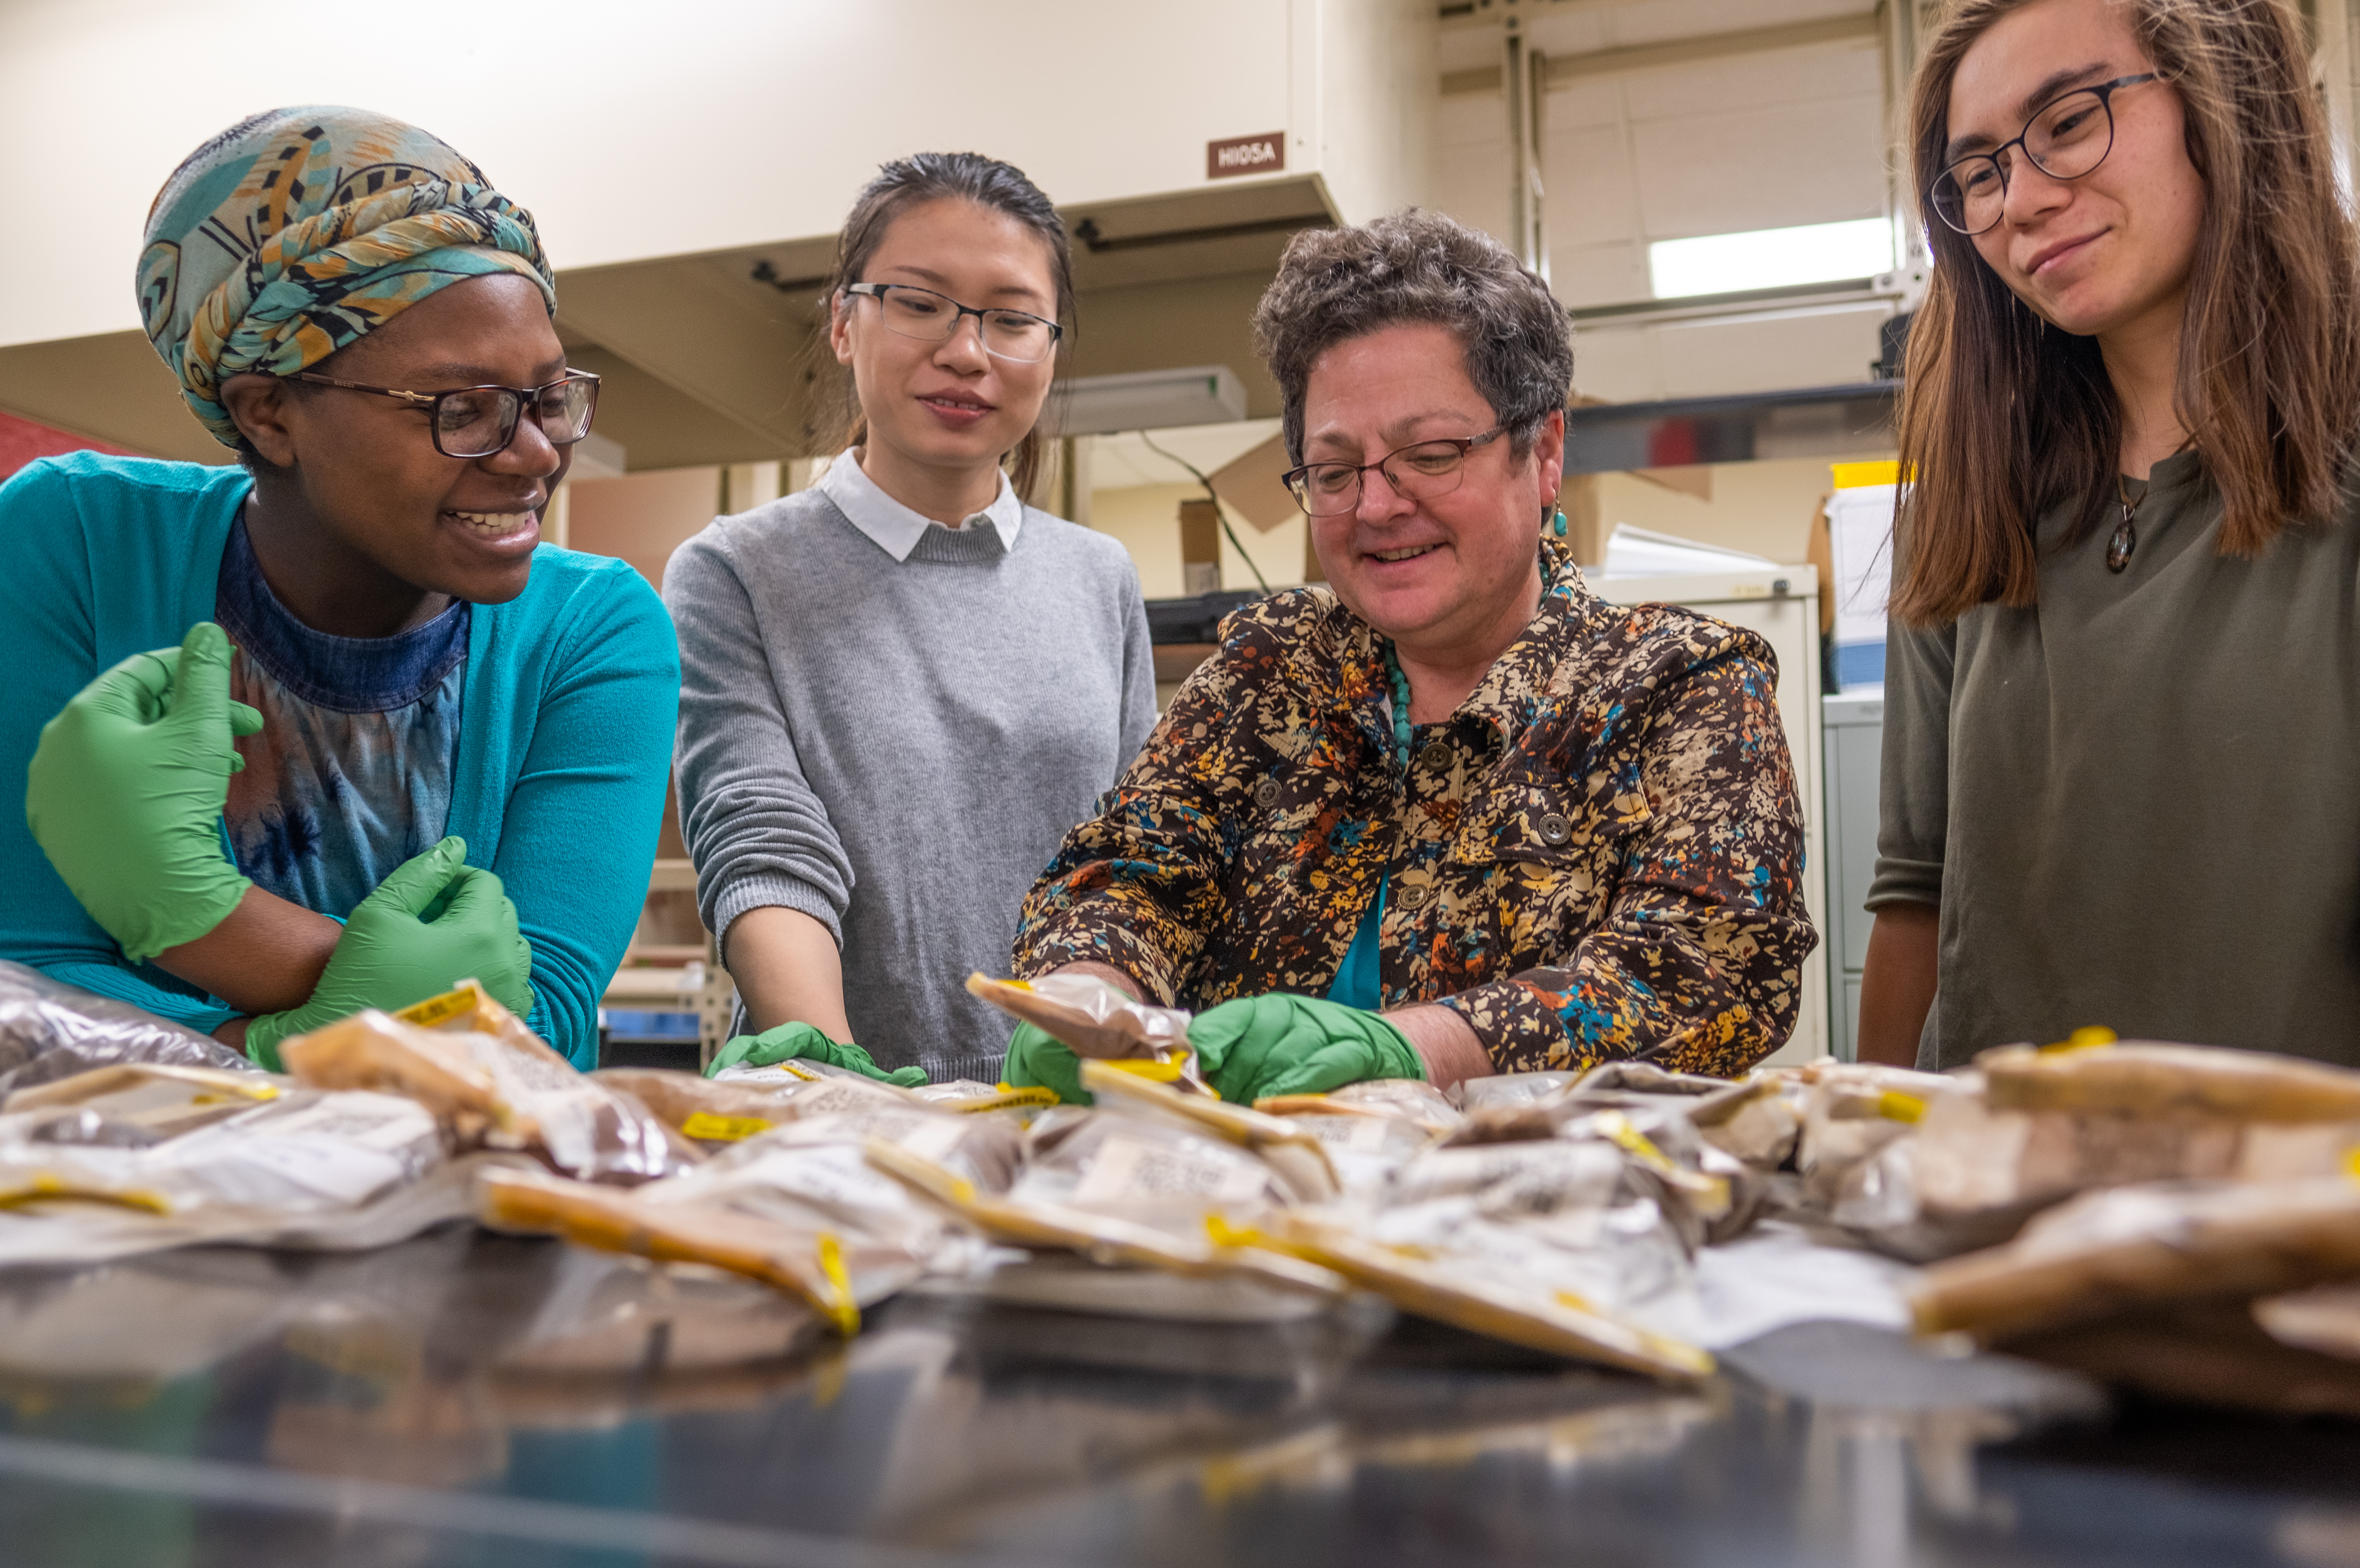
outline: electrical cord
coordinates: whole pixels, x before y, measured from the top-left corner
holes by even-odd
[[[1216,513],[1223,533],[1249,568],[1262,593],[1268,595],[1272,591],[1265,578],[1237,536],[1221,506],[1219,497],[1208,477],[1184,459],[1156,444],[1143,429],[1136,432],[1148,448],[1186,470],[1205,487],[1207,496],[1216,505]]]

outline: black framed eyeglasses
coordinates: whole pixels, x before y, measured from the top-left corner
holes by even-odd
[[[1497,440],[1508,428],[1502,424],[1473,437],[1429,439],[1397,448],[1371,463],[1312,463],[1290,470],[1281,477],[1304,512],[1310,517],[1339,516],[1356,511],[1360,502],[1365,473],[1380,471],[1398,496],[1414,500],[1433,498],[1458,489],[1463,479],[1465,458],[1470,452]]]
[[[1037,363],[1049,357],[1063,333],[1060,323],[1018,310],[972,308],[933,290],[911,285],[860,283],[845,286],[844,294],[875,299],[885,327],[898,334],[923,341],[942,342],[954,336],[963,317],[975,316],[984,348],[993,356],[1019,363]]]
[[[296,373],[288,379],[399,398],[429,414],[429,430],[436,451],[448,457],[474,460],[504,452],[513,441],[527,403],[531,405],[544,438],[554,447],[578,442],[589,432],[595,414],[601,378],[592,373],[569,370],[563,377],[534,388],[479,386],[431,394],[352,383],[307,371]]]
[[[1955,161],[1934,181],[1929,202],[1946,225],[1971,237],[1996,226],[2004,212],[2009,176],[2001,156],[2018,147],[2034,166],[2056,180],[2072,180],[2094,171],[2110,152],[2114,132],[2110,98],[2121,89],[2158,80],[2158,73],[2146,71],[2062,93],[2034,113],[2018,136],[1985,154],[1978,154]]]

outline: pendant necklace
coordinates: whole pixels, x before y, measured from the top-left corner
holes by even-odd
[[[2106,564],[2110,572],[2118,574],[2125,570],[2136,547],[2135,514],[2148,494],[2145,490],[2136,502],[2129,496],[2125,481],[2117,474],[2120,519],[2109,540],[2106,552]]]

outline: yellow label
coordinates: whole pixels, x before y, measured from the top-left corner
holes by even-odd
[[[1168,1061],[1160,1062],[1142,1058],[1102,1060],[1102,1065],[1155,1082],[1170,1083],[1179,1081],[1190,1053],[1186,1050],[1175,1048]]]
[[[394,1014],[398,1019],[423,1028],[432,1029],[475,1008],[477,993],[471,987],[463,987],[419,1002]]]
[[[699,1112],[686,1117],[680,1129],[687,1138],[706,1141],[739,1141],[769,1130],[774,1124],[765,1118],[719,1116],[710,1113]]]
[[[1710,1194],[1712,1202],[1725,1207],[1728,1201],[1728,1184],[1725,1179],[1684,1168],[1669,1158],[1620,1111],[1599,1112],[1595,1123],[1607,1138],[1675,1185],[1699,1194]]]
[[[1226,1247],[1242,1247],[1264,1245],[1269,1238],[1256,1227],[1235,1225],[1218,1212],[1208,1212],[1204,1218],[1208,1237],[1215,1245]]]
[[[1677,1174],[1677,1166],[1619,1112],[1605,1112],[1598,1116],[1598,1126],[1609,1139],[1658,1172],[1667,1175]]]
[[[2360,1181],[2360,1145],[2356,1145],[2344,1152],[2344,1164],[2347,1174],[2356,1181]]]
[[[1922,1097],[1896,1091],[1885,1091],[1880,1094],[1877,1103],[1877,1114],[1884,1118],[1907,1123],[1916,1123],[1921,1119],[1927,1108],[1927,1103]]]
[[[833,1233],[823,1232],[818,1238],[817,1261],[834,1299],[824,1306],[827,1316],[841,1335],[848,1339],[858,1334],[860,1325],[860,1313],[838,1240]]]
[[[1004,1109],[1033,1106],[1047,1107],[1060,1103],[1054,1092],[1044,1086],[1017,1087],[1002,1083],[995,1094],[963,1101],[935,1102],[936,1107],[960,1114],[971,1114]]]
[[[276,1085],[264,1082],[252,1084],[237,1084],[225,1086],[235,1093],[199,1094],[191,1097],[191,1104],[199,1106],[224,1104],[235,1097],[260,1102],[277,1098],[279,1092]]]
[[[2114,1031],[2102,1026],[2085,1026],[2073,1030],[2065,1040],[2050,1043],[2039,1049],[2045,1053],[2056,1053],[2093,1049],[2115,1043],[2118,1038]]]
[[[1899,466],[1897,459],[1831,464],[1834,486],[1841,489],[1899,484]]]
[[[55,1199],[69,1199],[109,1204],[159,1215],[169,1215],[172,1212],[169,1202],[159,1193],[139,1189],[104,1191],[77,1188],[51,1171],[39,1171],[24,1186],[0,1193],[0,1209],[12,1209],[27,1204]]]

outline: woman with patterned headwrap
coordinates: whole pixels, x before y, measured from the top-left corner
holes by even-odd
[[[364,1007],[399,1007],[473,975],[581,1065],[593,1064],[597,1000],[634,928],[653,853],[677,696],[676,645],[656,594],[623,562],[539,548],[539,517],[595,408],[596,377],[568,371],[552,323],[554,286],[531,219],[453,149],[416,127],[353,109],[300,107],[257,115],[215,136],[177,169],[151,209],[137,282],[145,328],[195,415],[240,462],[215,467],[80,454],[32,463],[0,489],[0,573],[18,600],[0,632],[0,773],[28,779],[24,824],[0,823],[0,955],[214,1034],[273,1066],[279,1040]]]

